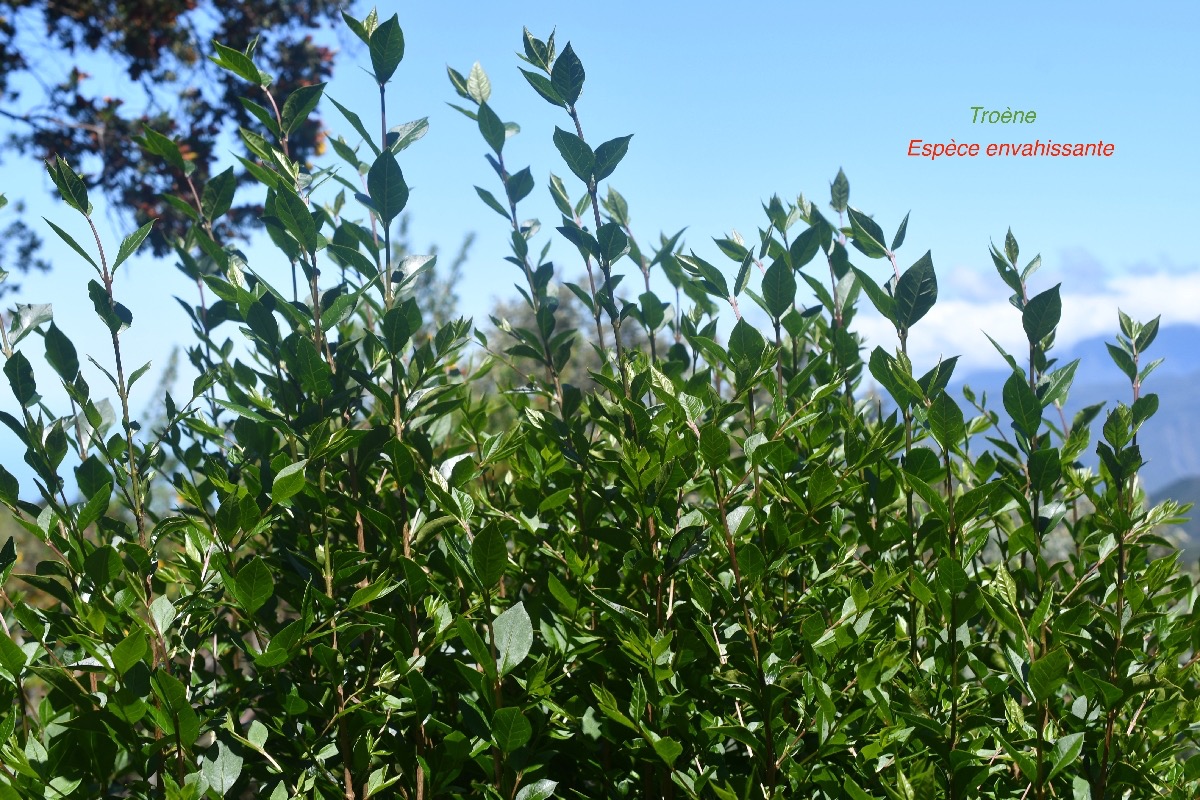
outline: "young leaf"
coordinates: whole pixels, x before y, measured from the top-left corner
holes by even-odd
[[[46,163],[47,170],[64,201],[70,206],[86,216],[90,216],[91,208],[86,187],[82,179],[61,156],[56,156],[55,161]]]
[[[477,103],[484,103],[490,98],[491,90],[490,80],[479,62],[474,62],[465,83],[468,97],[472,99]]]
[[[133,233],[125,237],[118,248],[118,252],[112,266],[112,270],[115,272],[117,268],[136,252],[154,225],[155,220],[151,220]]]

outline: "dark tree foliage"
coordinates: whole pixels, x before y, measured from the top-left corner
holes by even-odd
[[[187,198],[190,190],[183,175],[144,155],[135,140],[148,127],[178,141],[185,158],[195,165],[194,184],[205,185],[223,149],[220,136],[241,126],[261,131],[262,126],[240,101],[239,79],[208,61],[212,39],[242,51],[255,44],[255,62],[272,76],[271,91],[281,104],[297,89],[322,82],[331,75],[335,51],[315,43],[310,31],[336,18],[349,0],[72,0],[0,2],[0,115],[10,123],[2,147],[40,158],[61,156],[84,173],[84,180],[140,226],[151,219],[158,220],[148,241],[157,256],[170,252],[172,242],[187,230],[182,215],[161,199],[164,192]],[[313,116],[289,136],[290,155],[302,164],[326,147],[320,119]],[[120,97],[98,95],[86,67],[107,58],[130,80],[131,91]],[[221,222],[225,236],[242,234],[263,212],[260,204],[237,205]],[[7,229],[4,240],[18,239],[25,252],[35,251],[39,241],[27,227]],[[47,265],[9,254],[9,259],[19,269]],[[57,82],[64,56],[70,66]],[[28,84],[40,87],[37,92],[21,91]]]

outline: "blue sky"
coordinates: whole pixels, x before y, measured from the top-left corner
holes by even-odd
[[[510,167],[531,166],[539,187],[522,206],[523,216],[541,218],[565,280],[582,274],[577,255],[552,231],[557,215],[545,186],[550,171],[564,177],[574,196],[581,191],[550,143],[554,125],[567,126],[566,115],[538,98],[517,72],[522,24],[543,38],[555,27],[560,48],[571,40],[588,73],[579,111],[590,142],[634,133],[628,155],[610,181],[630,203],[635,233],[644,243],[687,226],[686,240],[699,254],[734,271],[710,241],[737,229],[750,239],[763,220],[760,204],[775,193],[827,203],[829,181],[843,167],[851,182],[851,204],[873,215],[888,233],[912,210],[901,267],[931,249],[941,285],[940,304],[912,335],[917,361],[962,352],[965,368],[997,365],[981,327],[1003,342],[1019,340],[1021,327],[990,264],[987,245],[1012,226],[1026,258],[1040,251],[1045,261],[1034,288],[1064,282],[1064,340],[1115,331],[1117,303],[1142,318],[1163,312],[1165,324],[1200,321],[1200,262],[1190,231],[1199,215],[1197,146],[1200,4],[1182,2],[949,4],[745,2],[571,4],[533,0],[519,5],[382,3],[381,17],[398,11],[407,42],[406,57],[389,88],[389,125],[428,115],[431,132],[403,154],[415,247],[453,251],[469,231],[478,234],[459,292],[464,313],[483,319],[496,298],[513,296],[504,222],[478,200],[472,185],[498,190],[475,125],[445,104],[455,98],[444,67],[466,71],[478,60],[492,79],[492,108],[523,128],[504,150]],[[192,299],[195,291],[168,262],[142,258],[134,260],[116,289],[136,319],[125,339],[130,362],[163,364],[173,342],[185,339],[188,325],[172,294]],[[86,297],[87,267],[46,233],[53,275],[27,278],[19,302],[54,302],[60,326],[76,339],[102,341]],[[1107,159],[924,159],[905,156],[913,139],[982,143],[1013,141],[1113,142],[1116,154]],[[364,47],[347,31],[316,34],[342,49],[328,94],[359,112],[374,131],[377,96],[358,64],[368,63]],[[8,157],[0,191],[59,221],[66,215],[36,164],[22,165]],[[1036,110],[1033,125],[972,125],[971,106]],[[255,267],[282,280],[284,265],[272,250],[253,244],[247,251]],[[101,213],[101,229],[113,247],[126,231],[113,215]],[[331,129],[357,141],[330,103],[320,108]],[[120,91],[120,74],[96,69],[97,90]],[[886,326],[865,317],[862,329],[881,344],[890,343]],[[150,377],[140,384],[135,409],[152,403]],[[855,263],[882,277],[885,265],[858,257]],[[13,404],[5,389],[0,408]]]

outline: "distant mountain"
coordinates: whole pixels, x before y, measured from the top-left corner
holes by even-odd
[[[1170,498],[1180,502],[1196,504],[1189,513],[1190,519],[1173,531],[1178,537],[1178,543],[1183,552],[1182,560],[1194,567],[1200,559],[1200,476],[1192,476],[1177,481],[1152,494],[1150,500],[1155,503]]]
[[[1200,325],[1176,325],[1162,328],[1142,364],[1161,357],[1165,361],[1148,377],[1141,393],[1155,393],[1159,399],[1159,411],[1143,427],[1138,438],[1147,463],[1141,474],[1148,491],[1154,493],[1184,485],[1184,480],[1200,474]],[[1086,405],[1104,402],[1109,409],[1117,402],[1129,403],[1132,398],[1129,383],[1113,362],[1105,345],[1112,337],[1096,337],[1053,351],[1060,367],[1077,358],[1080,362],[1066,407],[1069,416]],[[955,383],[969,385],[977,393],[987,391],[990,406],[999,409],[1002,386],[1009,373],[998,370],[971,373]],[[1106,415],[1102,410],[1093,430],[1093,438],[1097,435]],[[1166,494],[1181,500],[1198,499],[1200,494],[1187,498]],[[1088,463],[1096,464],[1094,448]]]

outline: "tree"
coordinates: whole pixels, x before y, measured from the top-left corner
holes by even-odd
[[[240,127],[266,131],[243,95],[244,82],[208,59],[213,39],[237,50],[253,49],[256,64],[272,76],[270,90],[281,107],[295,90],[320,83],[332,74],[334,51],[313,41],[312,29],[337,18],[349,0],[62,0],[16,0],[0,3],[0,114],[11,126],[3,147],[27,157],[61,156],[81,172],[89,189],[96,189],[139,226],[152,219],[158,219],[148,241],[157,256],[170,252],[172,241],[186,231],[185,215],[161,196],[167,194],[191,199],[185,176],[144,155],[135,141],[148,128],[178,140],[183,157],[194,167],[193,183],[204,186],[213,170],[221,136]],[[40,242],[34,231],[18,219],[3,232],[0,259],[24,270],[49,266],[32,257]],[[120,97],[97,96],[87,69],[99,59],[113,61],[137,90]],[[319,118],[310,118],[288,135],[291,156],[302,163],[326,146]],[[233,208],[221,222],[225,234],[241,235],[263,213],[260,205],[251,203]],[[54,62],[68,53],[72,64],[57,78]],[[261,91],[252,101],[268,104]]]

